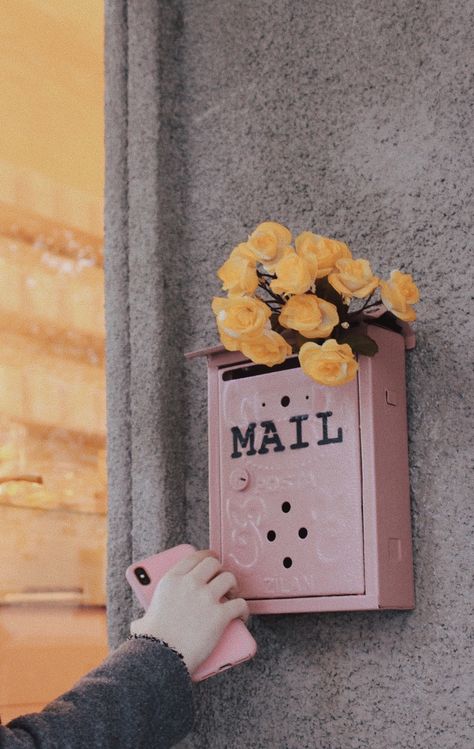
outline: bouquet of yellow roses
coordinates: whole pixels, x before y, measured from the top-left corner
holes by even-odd
[[[246,241],[236,246],[216,273],[228,298],[214,297],[212,307],[222,344],[230,351],[239,350],[253,362],[271,367],[283,362],[287,356],[297,353],[303,371],[314,380],[325,385],[341,385],[355,378],[358,367],[355,353],[372,356],[377,352],[377,343],[367,335],[356,330],[364,311],[369,308],[385,306],[385,311],[377,320],[378,324],[400,331],[396,320],[413,321],[417,317],[412,305],[419,301],[419,292],[410,275],[393,269],[387,282],[375,276],[367,259],[355,259],[345,243],[306,231],[296,236],[293,248],[291,231],[279,223],[269,221],[259,224]],[[366,300],[358,309],[349,310],[353,300]],[[371,301],[376,289],[380,289],[380,301]]]

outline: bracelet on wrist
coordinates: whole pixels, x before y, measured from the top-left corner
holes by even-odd
[[[175,652],[185,665],[184,656],[177,649],[167,643],[167,642],[160,638],[155,637],[151,635],[145,634],[130,634],[126,640],[145,639],[157,642],[165,646],[169,649]]]

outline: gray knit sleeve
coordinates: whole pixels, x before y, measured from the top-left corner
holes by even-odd
[[[124,643],[99,666],[87,674],[70,690],[49,704],[41,712],[17,717],[5,726],[0,726],[0,749],[113,749],[165,749],[177,743],[191,730],[194,720],[193,689],[190,675],[182,658],[177,652],[162,642],[138,636]]]

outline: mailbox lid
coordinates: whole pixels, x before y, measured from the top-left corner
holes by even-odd
[[[320,386],[301,371],[295,356],[286,361],[287,368],[262,372],[262,367],[245,364],[219,368],[218,389],[219,497],[213,499],[220,502],[220,548],[223,565],[238,576],[241,596],[254,599],[311,596],[363,594],[365,590],[358,389],[356,380],[336,388]]]

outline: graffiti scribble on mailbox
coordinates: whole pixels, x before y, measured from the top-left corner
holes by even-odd
[[[219,432],[223,437],[220,442],[220,489],[224,506],[220,529],[222,555],[230,569],[238,570],[240,589],[244,597],[263,599],[288,595],[360,594],[364,591],[360,459],[356,380],[337,390],[308,382],[301,367],[242,378],[225,378],[225,367],[220,374]],[[245,414],[251,420],[242,423],[242,403],[246,403]],[[336,490],[335,477],[342,490]]]

